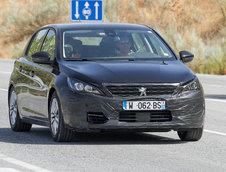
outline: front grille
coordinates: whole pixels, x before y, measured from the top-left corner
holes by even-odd
[[[123,111],[119,113],[119,121],[126,122],[163,122],[170,121],[172,120],[172,116],[170,111],[166,111],[162,110],[162,111],[129,111]]]
[[[102,124],[106,122],[107,122],[108,119],[106,117],[102,112],[90,112],[88,113],[87,114],[87,120],[89,123],[96,124]]]
[[[146,96],[159,95],[172,95],[175,90],[178,84],[151,84],[149,85],[109,85],[105,87],[110,91],[110,93],[113,95],[122,97],[137,96],[141,96],[141,92],[139,91],[141,88],[142,87],[146,88]]]

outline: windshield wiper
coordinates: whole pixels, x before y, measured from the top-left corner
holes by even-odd
[[[64,60],[69,61],[92,61],[92,60],[84,58],[81,59],[77,58],[67,58]]]
[[[131,58],[88,58],[90,59],[84,58],[81,59],[77,58],[65,58],[66,61],[134,61],[137,59]]]

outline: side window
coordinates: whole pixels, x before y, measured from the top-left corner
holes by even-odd
[[[154,52],[158,55],[160,56],[164,56],[168,57],[170,56],[170,52],[169,51],[163,43],[159,38],[152,34],[148,34],[150,35],[146,35],[146,37],[153,48]]]
[[[39,51],[40,51],[42,43],[45,37],[47,30],[47,29],[43,30],[42,30],[38,32],[35,36],[35,37],[32,42],[29,48],[28,54],[26,55],[30,56],[35,53]]]
[[[145,47],[143,42],[141,38],[138,34],[134,33],[133,32],[132,37],[134,41],[134,44],[136,48],[136,52],[145,52]]]
[[[42,49],[41,51],[45,51],[49,53],[52,61],[54,57],[55,43],[55,32],[53,30],[49,30],[49,31],[45,39],[43,44]]]
[[[132,35],[134,42],[136,46],[136,52],[151,52],[153,53],[152,49],[149,44],[148,41],[144,35],[145,34],[141,34],[133,33]]]

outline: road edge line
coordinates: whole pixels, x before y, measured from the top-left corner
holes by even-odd
[[[0,91],[9,92],[7,91],[9,90],[5,89],[0,88]]]
[[[28,169],[33,171],[40,172],[52,172],[50,171],[37,166],[33,165],[30,164],[16,159],[12,158],[0,153],[0,159],[4,161],[6,161],[12,164]]]
[[[204,129],[204,132],[211,133],[211,134],[215,134],[223,136],[226,136],[226,133],[219,132],[215,131],[209,130]]]
[[[11,74],[13,72],[10,72],[0,71],[0,73],[5,74]]]
[[[216,99],[207,98],[204,100],[210,101],[214,101],[226,103],[226,100]]]

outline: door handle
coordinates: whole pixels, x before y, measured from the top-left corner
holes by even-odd
[[[30,74],[31,77],[34,77],[34,71],[31,71]]]
[[[22,66],[19,66],[19,72],[22,72]]]

